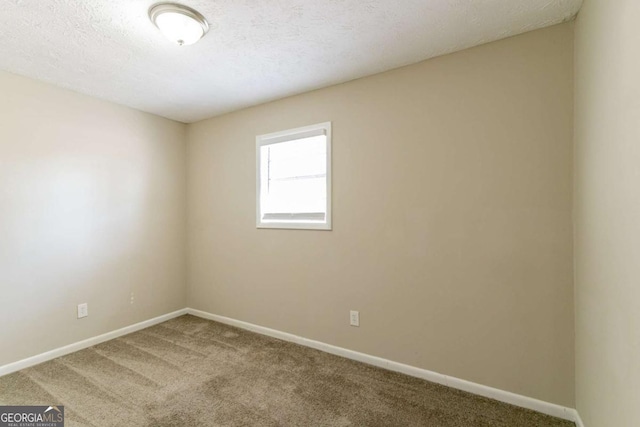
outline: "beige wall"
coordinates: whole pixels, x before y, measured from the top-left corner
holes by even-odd
[[[575,171],[575,223],[576,325],[576,385],[577,407],[587,427],[640,427],[640,26],[640,3],[636,0],[586,0],[576,24]]]
[[[568,406],[574,405],[574,350],[572,248],[573,24],[564,24],[424,62],[416,65],[233,113],[188,126],[189,306]],[[333,121],[333,232],[259,229],[255,227],[255,135],[321,122]],[[361,310],[361,328],[349,327],[348,310]]]
[[[28,79],[0,72],[0,365],[8,363],[185,307],[185,222],[185,125],[97,100]],[[89,318],[76,320],[76,304],[89,302]],[[130,291],[136,292],[134,305],[129,304]]]

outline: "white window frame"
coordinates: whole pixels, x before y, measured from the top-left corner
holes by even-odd
[[[256,136],[256,228],[283,229],[326,230],[332,230],[332,179],[331,154],[332,150],[331,137],[331,122],[326,122],[268,134]],[[261,147],[268,145],[325,134],[326,138],[326,159],[327,163],[326,180],[327,197],[326,198],[326,215],[324,223],[301,222],[287,222],[283,221],[275,222],[262,222],[261,213]]]

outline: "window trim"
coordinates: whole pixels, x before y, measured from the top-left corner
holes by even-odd
[[[332,166],[331,162],[332,154],[332,141],[331,122],[324,122],[316,124],[257,136],[256,141],[256,228],[261,229],[291,229],[314,230],[332,230]],[[267,145],[315,136],[324,134],[326,136],[327,174],[326,221],[325,223],[269,222],[263,222],[261,218],[261,147]]]

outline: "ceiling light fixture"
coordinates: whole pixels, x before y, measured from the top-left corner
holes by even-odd
[[[152,6],[149,10],[149,17],[154,24],[163,34],[167,39],[180,45],[187,45],[194,44],[204,36],[209,29],[209,25],[205,18],[198,12],[188,7],[173,3],[160,3]]]

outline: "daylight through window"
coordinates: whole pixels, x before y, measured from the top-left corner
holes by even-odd
[[[259,136],[257,140],[258,172],[257,226],[261,228],[293,228],[330,229],[330,123],[323,124],[272,134]]]

